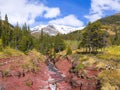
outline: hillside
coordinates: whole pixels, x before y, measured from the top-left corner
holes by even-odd
[[[10,23],[8,23],[11,29],[12,28],[13,30],[14,26]],[[5,20],[2,20],[2,25],[6,24],[5,23]]]
[[[118,34],[120,32],[120,14],[116,14],[111,16],[107,16],[107,17],[102,18],[94,22],[100,21],[102,25],[103,30],[107,31],[109,33],[110,36],[114,37],[115,33],[116,33],[116,29],[118,31]],[[70,39],[70,40],[78,40],[80,37],[82,37],[82,36],[80,36],[82,34],[82,32],[84,32],[84,29],[81,30],[73,31],[74,32],[68,33],[69,34],[63,35],[65,39]],[[79,36],[78,36],[79,35]]]
[[[120,13],[116,14],[111,16],[105,17],[99,20],[103,25],[120,25]]]

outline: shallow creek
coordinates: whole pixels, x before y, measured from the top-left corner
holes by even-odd
[[[65,76],[62,74],[61,74],[59,70],[55,68],[54,64],[50,62],[48,62],[47,66],[48,64],[48,68],[51,74],[50,75],[48,81],[50,83],[49,86],[51,90],[57,90],[57,83],[64,81]]]

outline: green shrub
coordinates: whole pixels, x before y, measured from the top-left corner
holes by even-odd
[[[2,70],[3,77],[7,77],[9,73],[7,70]]]
[[[79,70],[84,68],[84,64],[80,63],[77,67],[76,65],[75,71],[79,71]]]
[[[72,53],[72,51],[69,45],[67,48],[66,56],[67,55],[71,55]]]
[[[25,85],[30,87],[32,85],[32,81],[28,80],[25,82]]]

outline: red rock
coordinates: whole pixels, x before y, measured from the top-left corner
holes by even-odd
[[[72,90],[72,89],[69,83],[63,82],[61,82],[57,84],[57,86],[58,90]]]
[[[57,61],[55,65],[57,69],[61,71],[63,74],[68,75],[69,73],[70,68],[72,67],[72,63],[66,59],[62,59],[58,61],[58,63]]]

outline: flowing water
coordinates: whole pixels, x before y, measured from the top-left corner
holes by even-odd
[[[52,84],[49,84],[50,89],[53,90],[57,90],[57,83],[64,81],[64,79],[65,77],[61,74],[59,70],[55,68],[54,64],[50,62],[47,63],[48,68],[51,73],[54,73],[54,77],[55,76],[54,78],[51,74],[48,81]]]
[[[65,80],[64,79],[65,77],[61,74],[59,70],[55,68],[54,64],[50,63],[48,65],[49,71],[54,72],[56,77],[59,79],[54,81],[56,82],[55,83],[61,82]]]

